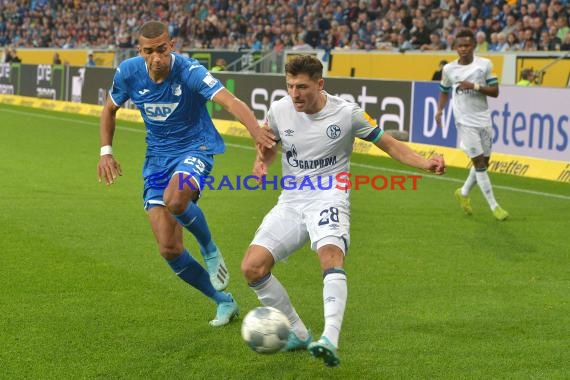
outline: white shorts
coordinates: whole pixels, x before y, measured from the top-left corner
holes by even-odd
[[[460,148],[471,158],[477,157],[482,154],[483,156],[488,157],[491,155],[493,135],[491,127],[466,127],[457,125],[457,129]]]
[[[251,244],[263,246],[270,251],[276,262],[283,260],[299,249],[310,239],[312,251],[316,251],[321,247],[327,244],[337,245],[346,255],[350,241],[349,229],[350,225],[350,219],[349,204],[345,202],[333,201],[314,201],[310,203],[293,204],[289,203],[279,203],[266,215],[256,233]]]

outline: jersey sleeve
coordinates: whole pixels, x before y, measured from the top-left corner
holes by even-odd
[[[109,90],[109,95],[116,106],[122,106],[130,97],[128,90],[128,86],[126,85],[125,76],[121,69],[121,65],[116,70],[114,76],[110,91]]]
[[[352,125],[356,136],[364,140],[369,142],[376,143],[380,139],[384,132],[379,128],[375,120],[371,117],[361,108],[357,105],[353,104],[351,119]]]
[[[270,129],[276,137],[276,141],[279,142],[281,139],[279,133],[277,122],[274,116],[275,109],[274,108],[272,104],[269,109],[265,123]]]
[[[449,93],[451,89],[453,84],[449,76],[449,70],[447,65],[445,65],[442,70],[442,77],[439,88],[441,92],[445,93]]]
[[[202,96],[207,100],[211,100],[218,92],[224,88],[221,82],[217,79],[203,66],[195,63],[190,65],[188,69],[188,84],[194,91],[198,93]]]
[[[496,73],[494,73],[493,69],[493,65],[491,61],[489,59],[486,66],[486,84],[489,85],[493,85],[498,84],[498,79]]]

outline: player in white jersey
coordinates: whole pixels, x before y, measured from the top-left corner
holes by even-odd
[[[466,214],[471,215],[472,209],[469,192],[477,182],[497,221],[504,220],[509,216],[508,212],[499,206],[494,196],[492,186],[487,172],[492,148],[492,128],[490,114],[487,102],[487,96],[497,97],[499,93],[498,80],[494,73],[491,61],[485,58],[474,56],[475,39],[472,31],[466,29],[457,33],[455,45],[459,58],[444,66],[440,86],[440,94],[437,111],[435,117],[437,124],[441,126],[441,116],[444,108],[449,98],[449,92],[453,91],[452,105],[460,146],[470,158],[473,165],[465,182],[461,188],[456,189],[455,196]]]
[[[332,96],[323,90],[322,65],[316,57],[300,55],[289,62],[285,66],[288,95],[271,105],[266,123],[282,146],[282,165],[284,178],[289,175],[296,186],[287,185],[292,190],[283,190],[276,206],[266,215],[242,261],[242,271],[248,283],[263,305],[275,307],[286,314],[291,323],[292,327],[285,350],[308,349],[313,356],[323,359],[327,366],[336,366],[340,362],[337,352],[340,331],[347,298],[346,275],[344,269],[344,258],[349,246],[349,194],[344,185],[337,188],[339,173],[348,172],[355,137],[370,141],[397,160],[408,165],[441,174],[446,170],[442,157],[425,159],[407,146],[384,133],[361,108],[338,97]],[[311,334],[295,310],[284,287],[271,272],[275,263],[285,259],[302,246],[309,239],[311,243],[311,249],[317,252],[323,274],[324,330],[319,340],[313,342]],[[269,165],[274,161],[277,151],[276,147],[270,149],[258,146],[258,151],[253,170],[255,176],[263,177],[267,175]]]

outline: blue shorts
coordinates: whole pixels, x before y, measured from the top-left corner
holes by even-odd
[[[213,168],[214,162],[213,155],[196,152],[179,157],[154,156],[145,158],[143,170],[144,188],[143,193],[144,209],[148,210],[153,207],[160,205],[164,206],[163,193],[171,179],[175,175],[179,175],[186,179],[195,178],[197,183],[200,184],[199,180],[200,176],[208,176]]]

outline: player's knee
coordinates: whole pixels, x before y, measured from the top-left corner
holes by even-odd
[[[164,193],[163,198],[166,207],[171,214],[175,215],[179,215],[184,213],[190,201],[194,201],[198,199],[199,193],[198,191],[184,190],[179,190],[173,189],[169,186]]]
[[[241,263],[241,270],[243,275],[249,284],[257,281],[264,277],[271,270],[271,266],[266,264],[263,260],[259,260],[259,256],[254,254],[249,249]]]
[[[485,170],[488,164],[488,162],[483,155],[482,155],[472,158],[472,162],[473,166],[476,170]]]
[[[165,198],[165,205],[171,214],[175,215],[179,215],[183,213],[185,210],[187,206],[187,202],[183,202],[176,200],[166,200]]]
[[[254,267],[256,266],[252,265],[251,261],[246,258],[242,261],[241,266],[241,271],[248,283],[251,283],[256,281],[262,277],[262,275],[259,267]]]
[[[339,245],[333,244],[324,244],[318,248],[318,255],[320,262],[322,271],[332,268],[339,268],[344,266],[344,252]]]
[[[165,259],[169,261],[171,261],[175,259],[181,255],[184,250],[183,246],[181,245],[167,244],[159,244],[159,251],[161,256]]]
[[[160,256],[169,261],[171,261],[175,259],[179,256],[181,255],[183,250],[178,250],[169,248],[165,248],[159,247]]]
[[[176,192],[165,192],[164,197],[164,202],[166,207],[171,214],[178,215],[182,214],[186,209],[188,205],[188,200],[181,196],[181,194],[176,194]]]

